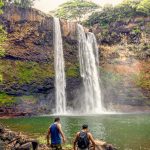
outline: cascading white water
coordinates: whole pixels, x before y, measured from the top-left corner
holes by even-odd
[[[55,91],[56,97],[55,95],[56,99],[56,113],[59,114],[65,114],[66,112],[66,95],[65,91],[66,85],[65,70],[64,59],[63,51],[62,38],[60,24],[60,22],[58,18],[54,18],[54,50],[55,66]]]
[[[84,90],[84,98],[82,101],[83,106],[84,108],[84,112],[87,113],[102,113],[103,111],[103,109],[101,99],[101,91],[99,81],[99,73],[98,68],[99,62],[98,53],[98,49],[96,39],[94,35],[94,34],[89,32],[85,34],[84,29],[82,26],[78,24],[77,26],[78,30],[79,46],[79,55],[80,69],[80,73],[83,80]]]

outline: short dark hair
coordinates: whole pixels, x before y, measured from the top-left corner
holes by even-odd
[[[89,32],[93,32],[92,27],[91,29],[90,27]]]
[[[82,129],[87,129],[88,127],[88,125],[87,124],[83,124],[82,127]]]
[[[60,118],[58,117],[57,116],[54,120],[54,122],[56,122],[60,121]]]

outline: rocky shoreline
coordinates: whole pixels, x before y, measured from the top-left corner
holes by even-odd
[[[23,117],[32,117],[42,115],[45,113],[41,112],[43,113],[38,112],[28,111],[30,110],[26,111],[20,109],[19,111],[18,109],[14,107],[15,108],[11,107],[0,107],[0,119],[14,118]],[[108,109],[108,112],[122,113],[126,114],[127,113],[132,113],[130,114],[139,113],[139,114],[146,113],[150,113],[150,107],[146,106],[139,106],[123,105],[118,105],[120,104],[113,105],[112,103],[111,107],[105,109]],[[49,112],[47,112],[48,115],[52,114]]]
[[[15,132],[5,128],[1,123],[0,126],[0,150],[31,150],[29,149],[38,150],[48,150],[52,149],[45,144],[40,144],[40,142],[35,139],[32,139],[25,135],[20,132]],[[112,144],[108,144],[102,141],[96,140],[96,150],[118,150],[111,145]],[[70,145],[69,146],[65,146],[64,145],[63,150],[73,150],[72,146]],[[90,149],[91,150],[92,150],[92,145]]]

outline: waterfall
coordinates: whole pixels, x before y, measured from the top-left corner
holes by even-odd
[[[85,34],[84,29],[81,25],[78,24],[77,26],[78,30],[79,46],[79,55],[80,69],[80,73],[83,80],[84,90],[84,99],[81,100],[83,108],[85,108],[82,110],[86,113],[102,113],[103,111],[103,109],[101,99],[101,91],[99,81],[100,81],[99,76],[98,66],[99,66],[98,48],[95,36],[94,35],[94,34],[89,32]]]
[[[62,114],[66,113],[66,95],[65,91],[66,85],[65,70],[64,59],[63,51],[62,38],[60,24],[60,22],[58,18],[54,18],[54,51],[55,63],[54,61],[55,65],[55,88],[56,104],[56,113],[58,114]]]

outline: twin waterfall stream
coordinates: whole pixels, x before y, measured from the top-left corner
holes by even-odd
[[[85,34],[84,29],[81,25],[77,25],[78,31],[79,49],[79,54],[80,70],[80,74],[83,80],[84,90],[84,99],[82,100],[85,109],[84,112],[88,114],[89,113],[101,113],[102,111],[101,96],[101,92],[99,80],[99,76],[98,65],[99,67],[98,49],[96,39],[93,33],[89,32],[88,31],[87,35]]]
[[[78,23],[77,28],[78,33],[79,51],[79,52],[80,74],[82,78],[84,87],[83,88],[83,94],[82,104],[84,108],[84,113],[87,114],[102,113],[103,111],[101,96],[99,73],[98,69],[99,63],[98,47],[97,44],[96,39],[93,33],[89,32],[85,34],[84,28],[80,25]],[[66,94],[65,90],[66,86],[65,69],[64,57],[63,52],[63,47],[61,31],[60,22],[58,18],[54,18],[54,47],[55,67],[55,87],[56,107],[56,114],[67,114],[67,108],[66,103],[67,105],[66,98]]]
[[[54,18],[54,55],[55,61],[54,59],[55,63],[54,61],[55,67],[55,85],[56,91],[55,89],[56,101],[56,113],[59,114],[65,114],[66,112],[66,94],[65,90],[66,86],[65,69],[64,58],[63,51],[63,47],[61,31],[59,19],[58,18]]]

